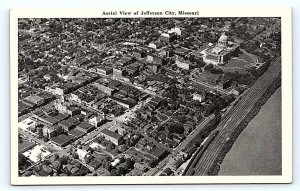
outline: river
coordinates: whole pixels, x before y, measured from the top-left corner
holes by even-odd
[[[250,122],[243,132],[241,133],[232,147],[225,157],[220,169],[219,174],[224,176],[229,175],[281,175],[282,168],[281,135],[281,87],[279,87],[263,106],[259,112]]]

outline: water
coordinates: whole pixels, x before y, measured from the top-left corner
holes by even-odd
[[[225,157],[220,170],[219,175],[281,175],[282,166],[281,153],[281,88],[278,88],[265,104],[263,106],[259,112],[250,122],[244,131],[240,135],[234,144],[232,148]]]

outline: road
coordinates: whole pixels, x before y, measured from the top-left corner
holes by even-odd
[[[157,168],[150,169],[149,171],[144,174],[144,176],[151,176],[155,175],[159,172],[163,171],[165,168],[169,167],[173,166],[172,165],[176,160],[180,151],[187,146],[190,142],[206,125],[207,124],[212,120],[214,116],[212,115],[206,118],[206,119],[196,126],[196,128],[188,135],[186,139],[181,142],[178,146],[171,151],[171,154],[166,157],[168,158],[166,158],[158,164]]]
[[[258,101],[265,91],[279,74],[281,70],[281,56],[272,62],[269,68],[258,80],[253,86],[246,91],[244,95],[234,108],[223,116],[223,118],[217,128],[220,132],[214,140],[208,147],[206,151],[203,154],[198,163],[195,167],[195,175],[208,175],[209,170],[211,169],[214,164],[224,145],[228,140],[228,139],[255,104]]]
[[[30,139],[36,143],[40,144],[46,148],[50,150],[59,151],[51,145],[46,142],[43,141],[31,135],[25,131],[20,129],[19,132],[21,134],[25,136],[26,138]]]
[[[131,108],[125,113],[117,117],[114,117],[111,122],[106,122],[106,123],[99,127],[95,130],[84,136],[80,139],[79,140],[86,144],[87,144],[92,141],[96,138],[100,136],[100,132],[104,129],[108,129],[113,126],[117,123],[122,123],[126,121],[130,116],[131,118],[133,114],[134,116],[135,111],[139,109],[144,105],[150,101],[150,98],[147,99],[139,103],[132,108]]]

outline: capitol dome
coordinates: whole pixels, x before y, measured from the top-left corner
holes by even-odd
[[[228,41],[228,36],[224,34],[223,33],[219,39],[219,41],[226,42]]]

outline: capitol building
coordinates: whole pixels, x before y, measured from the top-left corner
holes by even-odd
[[[224,34],[222,34],[218,41],[216,45],[210,48],[206,49],[202,52],[203,54],[203,61],[208,64],[220,65],[224,65],[230,58],[232,54],[236,51],[238,50],[239,44],[229,40],[228,36]]]

